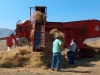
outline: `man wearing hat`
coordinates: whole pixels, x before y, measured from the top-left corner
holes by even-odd
[[[51,70],[54,70],[55,63],[57,60],[57,64],[56,69],[58,71],[60,71],[60,67],[61,59],[61,51],[63,47],[62,42],[57,35],[56,37],[55,35],[55,39],[53,43],[53,46],[52,50],[53,54],[52,59]]]

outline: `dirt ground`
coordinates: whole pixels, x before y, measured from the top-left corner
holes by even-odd
[[[65,68],[61,68],[61,71],[59,72],[56,71],[56,69],[55,67],[55,71],[51,71],[49,67],[49,69],[43,69],[42,67],[38,68],[33,68],[35,69],[25,67],[19,68],[0,68],[0,75],[100,75],[100,55],[99,54],[95,54],[94,57],[90,58],[83,58],[80,60],[75,60],[75,64],[73,65],[69,65]],[[5,49],[3,45],[4,44],[0,42],[0,50],[1,50]],[[67,62],[66,63],[67,65]]]

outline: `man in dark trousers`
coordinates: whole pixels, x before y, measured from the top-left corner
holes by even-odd
[[[54,70],[55,63],[57,60],[57,66],[56,70],[59,71],[60,71],[60,67],[61,59],[61,51],[63,47],[62,42],[59,38],[60,37],[56,36],[54,41],[53,44],[53,49],[52,50],[53,54],[52,59],[51,70]]]
[[[77,47],[76,42],[75,44],[75,39],[72,39],[70,44],[69,47],[70,47],[69,52],[68,58],[69,60],[68,64],[74,64],[74,59],[75,51]]]

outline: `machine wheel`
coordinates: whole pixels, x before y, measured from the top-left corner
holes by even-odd
[[[78,51],[76,51],[75,54],[74,59],[76,60],[80,60],[82,58],[82,54]],[[69,56],[69,50],[67,53],[67,56]]]
[[[93,57],[95,53],[96,52],[92,49],[82,49],[80,50],[81,52],[83,57],[88,57],[86,58]]]
[[[81,52],[77,51],[75,53],[75,58],[73,59],[78,60],[79,60],[83,57],[82,56]]]
[[[28,44],[28,39],[24,37],[23,37],[21,38],[20,38],[18,42],[19,44],[19,46],[24,46]]]

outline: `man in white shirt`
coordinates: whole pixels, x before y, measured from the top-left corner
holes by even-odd
[[[77,46],[74,39],[72,39],[70,45],[69,54],[68,58],[69,60],[68,64],[74,64],[74,59],[75,51],[77,47]]]

